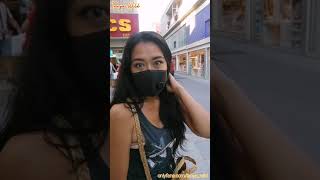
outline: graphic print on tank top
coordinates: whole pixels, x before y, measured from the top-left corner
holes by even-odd
[[[170,134],[169,130],[166,128],[158,128],[151,124],[147,119],[144,114],[140,111],[138,114],[140,119],[141,129],[146,141],[145,150],[148,162],[150,169],[150,171],[152,174],[168,168],[173,169],[174,164],[173,151],[173,145],[175,141]]]
[[[156,168],[154,169],[162,168],[163,164],[167,164],[168,166],[168,162],[173,159],[173,155],[172,157],[173,151],[173,145],[175,141],[176,140],[173,140],[167,144],[163,143],[165,142],[163,137],[161,137],[160,142],[160,144],[151,143],[150,146],[152,147],[149,149],[153,149],[152,152],[148,152],[147,150],[148,161],[149,167],[152,169]]]

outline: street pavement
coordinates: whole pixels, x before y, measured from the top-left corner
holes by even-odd
[[[288,138],[302,150],[312,157],[320,165],[320,145],[319,141],[320,133],[320,109],[320,85],[319,81],[320,73],[320,59],[307,57],[298,54],[281,52],[277,49],[271,48],[268,49],[254,45],[219,37],[215,37],[214,44],[215,44],[214,53],[215,61],[218,67],[219,67],[240,86],[249,97],[272,121]]]
[[[189,128],[187,128],[186,136],[186,140],[183,146],[183,150],[179,148],[178,153],[182,155],[187,155],[195,159],[197,163],[198,168],[195,174],[204,174],[202,173],[208,174],[208,179],[210,179],[210,140],[203,138],[197,136],[193,134]],[[186,90],[190,93],[192,97],[202,105],[206,110],[210,112],[210,84],[209,80],[204,80],[199,78],[187,76],[176,71],[175,76],[176,80],[183,85]],[[110,88],[110,99],[112,99],[112,93],[114,89]],[[205,180],[207,178],[201,178]]]
[[[211,140],[196,136],[189,128],[187,128],[186,137],[186,141],[184,145],[184,151],[180,150],[182,155],[188,155],[196,160],[198,168],[195,174],[199,174],[208,173],[208,179],[210,179],[210,141]],[[176,80],[188,91],[195,100],[199,103],[210,113],[210,80],[204,80],[199,78],[187,76],[183,74],[176,72],[175,75]],[[204,179],[206,178],[201,178]]]

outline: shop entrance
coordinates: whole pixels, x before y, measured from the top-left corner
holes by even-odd
[[[177,71],[179,71],[185,73],[187,73],[187,62],[186,58],[187,60],[187,55],[185,54],[181,54],[177,56],[178,58],[177,64],[178,62]]]
[[[223,31],[242,35],[245,34],[246,18],[246,0],[224,0],[222,3],[222,27]]]
[[[303,33],[304,29],[303,16],[303,5],[304,5],[302,0],[256,0],[255,25],[255,39],[263,44],[268,46],[290,48],[303,48]]]
[[[205,78],[206,67],[205,65],[206,57],[206,53],[204,49],[200,49],[202,50],[193,51],[189,53],[189,74],[193,76],[198,77]]]

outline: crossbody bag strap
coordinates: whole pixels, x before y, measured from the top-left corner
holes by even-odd
[[[136,133],[138,142],[140,157],[143,164],[144,170],[146,177],[147,180],[152,180],[152,179],[149,167],[148,165],[146,156],[144,146],[145,143],[144,140],[140,125],[139,119],[136,108],[133,106],[132,105],[132,109],[134,113],[134,122],[135,120],[134,126]]]
[[[188,156],[182,156],[181,160],[176,163],[176,167],[174,171],[174,174],[178,174],[178,172],[182,169],[183,165],[186,165],[186,161],[188,161],[192,163],[193,165],[192,167],[185,170],[184,171],[185,173],[189,173],[190,174],[196,171],[197,169],[197,165],[196,161],[192,158]]]

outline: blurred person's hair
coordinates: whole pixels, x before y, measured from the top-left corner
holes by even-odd
[[[95,137],[97,141],[97,146],[101,146],[106,137],[106,131],[109,125],[106,115],[106,102],[105,92],[94,92],[89,90],[83,82],[81,74],[77,69],[77,60],[71,57],[71,37],[67,29],[67,13],[73,0],[35,0],[37,8],[35,14],[34,22],[31,28],[32,36],[30,40],[30,45],[27,50],[26,55],[23,59],[23,66],[18,76],[17,85],[18,90],[14,99],[13,105],[10,111],[11,116],[8,121],[5,129],[1,133],[0,146],[0,150],[11,137],[21,134],[36,132],[43,132],[46,142],[59,150],[63,149],[65,157],[71,161],[74,168],[88,159],[76,160],[71,153],[71,149],[80,147],[80,143],[72,144],[68,143],[68,137],[72,136],[79,140],[84,137],[91,136]],[[67,127],[62,127],[56,124],[53,120],[60,117],[62,118],[71,126]],[[61,143],[54,142],[50,135],[57,137]],[[105,84],[101,77],[96,77],[97,81],[101,81]]]
[[[133,81],[132,73],[130,69],[132,61],[132,53],[134,48],[138,43],[143,42],[151,42],[155,44],[159,47],[162,52],[167,63],[167,72],[169,75],[172,56],[171,52],[165,40],[158,34],[154,32],[148,31],[140,32],[135,34],[128,39],[126,45],[124,49],[123,56],[119,72],[119,78],[117,82],[110,108],[115,104],[124,103],[128,105],[129,111],[131,105],[137,105],[141,110],[145,98],[139,96],[134,86]],[[168,92],[168,91],[165,87],[159,96],[160,100],[160,109],[159,111],[160,119],[163,123],[165,127],[169,129],[171,136],[176,139],[176,140],[173,146],[174,154],[179,146],[183,148],[182,144],[185,139],[185,134],[186,128],[184,124],[185,119],[182,113],[182,110],[177,97],[172,93]]]

